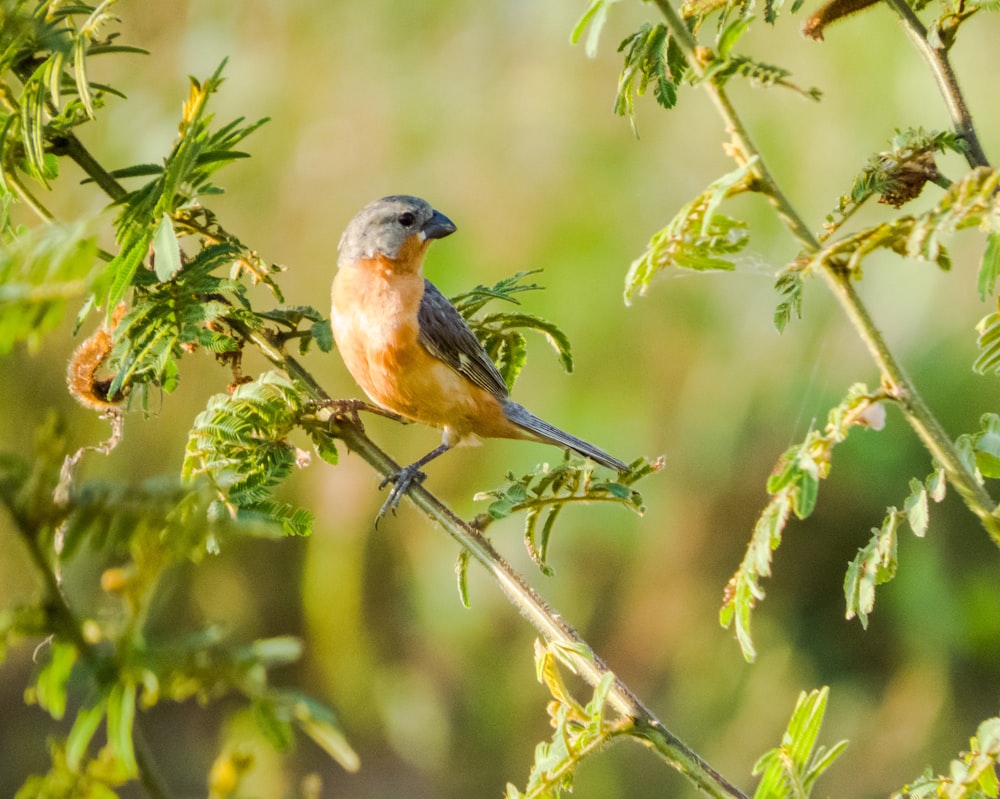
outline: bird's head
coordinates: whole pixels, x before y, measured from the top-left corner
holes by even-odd
[[[366,259],[375,259],[392,261],[409,260],[418,257],[416,265],[419,269],[419,260],[431,240],[447,236],[456,231],[454,223],[424,200],[413,196],[393,195],[370,202],[359,211],[347,226],[340,240],[338,265],[344,266]]]

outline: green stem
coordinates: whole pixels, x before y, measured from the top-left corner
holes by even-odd
[[[489,572],[508,599],[548,642],[557,644],[574,664],[576,672],[592,686],[596,686],[610,670],[574,628],[539,595],[478,530],[458,517],[422,485],[414,482],[406,493],[417,507],[440,526]],[[666,762],[686,777],[707,796],[719,799],[746,799],[746,795],[727,781],[683,742],[668,730],[617,676],[608,694],[608,702],[621,716],[634,720],[637,736],[649,742]],[[400,467],[367,437],[359,425],[348,418],[331,420],[330,433],[341,440],[352,453],[358,455],[383,477],[395,474]],[[235,329],[254,343],[273,364],[298,380],[316,402],[329,401],[329,396],[308,372],[293,358],[287,355],[263,331],[251,331],[236,324]]]
[[[949,480],[996,544],[1000,546],[1000,520],[994,514],[996,504],[963,463],[956,447],[891,352],[848,276],[843,275],[828,263],[822,263],[819,273],[861,338],[880,372],[884,390],[896,399],[906,419],[929,452],[943,468]],[[691,69],[709,94],[732,137],[735,153],[745,162],[755,158],[753,168],[759,191],[765,194],[793,236],[809,254],[819,251],[820,243],[778,185],[722,86],[704,77],[704,69],[696,54],[696,40],[668,0],[653,0],[664,16],[673,37],[683,52]]]
[[[948,57],[947,47],[933,45],[928,35],[928,31],[906,0],[887,0],[888,4],[898,16],[908,37],[929,66],[945,103],[955,131],[968,145],[965,155],[970,167],[991,166],[978,138],[971,115]]]

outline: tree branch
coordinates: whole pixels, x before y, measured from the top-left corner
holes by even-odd
[[[973,123],[971,115],[948,57],[948,51],[945,45],[936,46],[932,44],[928,35],[928,31],[906,0],[887,0],[888,4],[897,15],[907,35],[927,64],[932,73],[944,100],[955,131],[969,145],[964,155],[970,167],[984,166],[989,167],[990,163],[982,147]]]
[[[422,485],[413,482],[406,493],[417,507],[438,524],[490,573],[502,592],[547,642],[556,644],[582,678],[592,686],[596,686],[610,669],[573,627],[538,594],[477,529],[461,519]],[[636,736],[646,740],[665,761],[687,778],[705,795],[718,799],[747,799],[746,795],[730,783],[668,729],[662,723],[616,675],[614,684],[608,693],[608,702],[619,714],[634,721]],[[330,423],[329,432],[370,465],[379,475],[386,477],[399,471],[400,467],[365,434],[359,424],[349,418],[333,418]],[[236,326],[237,331],[253,342],[270,361],[300,383],[317,403],[329,401],[330,397],[310,373],[272,341],[266,333]]]

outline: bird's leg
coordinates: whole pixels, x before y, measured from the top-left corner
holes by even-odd
[[[402,497],[414,482],[419,483],[427,476],[419,469],[450,449],[451,445],[443,443],[419,459],[385,478],[379,485],[380,490],[388,485],[393,484],[385,501],[381,507],[376,517],[376,526],[388,510],[392,510],[394,515]]]

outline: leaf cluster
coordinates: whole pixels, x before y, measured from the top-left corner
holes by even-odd
[[[205,513],[211,498],[203,488],[160,479],[132,486],[78,480],[71,468],[78,458],[65,459],[65,431],[54,418],[39,431],[32,456],[0,455],[0,501],[37,567],[47,576],[46,591],[36,602],[0,616],[0,657],[10,642],[26,636],[51,639],[38,653],[37,667],[24,696],[58,720],[73,712],[66,737],[51,740],[52,765],[47,774],[30,777],[17,796],[53,796],[67,784],[89,790],[80,796],[111,797],[118,786],[140,775],[134,732],[138,712],[165,700],[179,702],[196,695],[203,703],[235,692],[252,702],[266,732],[272,733],[277,723],[294,724],[351,768],[357,763],[330,713],[310,699],[270,687],[268,675],[272,669],[298,660],[302,646],[292,638],[267,639],[247,644],[226,640],[214,627],[166,639],[150,636],[146,623],[163,577],[171,569],[204,549],[206,541],[262,532],[260,526],[238,524],[227,516]],[[71,610],[54,575],[73,567],[80,557],[103,564],[91,608]],[[95,751],[95,739],[103,726],[105,743]]]
[[[43,183],[57,176],[55,142],[60,141],[77,126],[92,118],[107,94],[122,95],[112,87],[92,82],[88,75],[88,58],[102,54],[144,51],[114,43],[117,34],[101,35],[104,28],[116,20],[108,11],[109,2],[92,5],[81,3],[66,4],[51,2],[32,3],[27,0],[5,0],[0,11],[0,91],[4,101],[0,109],[0,182],[7,191],[11,182],[19,184],[18,169]]]
[[[190,217],[191,207],[197,197],[217,193],[221,190],[210,182],[212,175],[224,165],[248,154],[235,149],[236,145],[267,120],[245,125],[241,117],[215,130],[211,129],[212,115],[207,112],[208,99],[222,84],[223,62],[212,76],[203,83],[192,78],[179,129],[179,137],[162,165],[152,164],[133,166],[109,174],[115,179],[154,175],[152,180],[120,197],[121,210],[115,223],[119,252],[108,264],[101,289],[95,298],[98,305],[112,307],[118,304],[132,285],[140,266],[152,250],[156,277],[162,282],[173,278],[181,269],[183,260],[174,227],[177,214],[183,220]]]
[[[519,271],[489,287],[479,285],[450,299],[453,304],[466,320],[484,348],[496,365],[507,386],[511,390],[527,359],[527,339],[522,331],[531,330],[542,334],[555,352],[562,367],[568,374],[574,369],[570,341],[558,325],[533,314],[522,312],[494,312],[481,317],[476,315],[485,305],[494,300],[521,305],[514,295],[522,292],[542,289],[540,285],[522,283],[523,279],[541,270]]]
[[[824,747],[816,745],[825,713],[829,692],[828,686],[821,689],[800,694],[780,746],[765,753],[754,766],[753,773],[761,775],[761,780],[754,795],[754,799],[807,799],[810,795],[815,782],[845,750],[848,741],[840,741],[828,750]]]
[[[0,235],[0,354],[8,354],[17,342],[25,342],[32,351],[40,342],[64,317],[68,303],[80,300],[88,294],[100,270],[95,242],[81,226],[52,225],[13,235]]]
[[[637,31],[624,39],[618,47],[618,51],[624,53],[624,64],[618,80],[617,94],[614,103],[615,113],[628,119],[634,133],[638,135],[634,107],[635,97],[644,95],[651,83],[656,102],[665,109],[672,109],[677,101],[677,92],[688,68],[678,44],[670,35],[666,25],[644,23]]]
[[[280,525],[287,535],[309,535],[314,517],[307,510],[277,501],[272,497],[273,489],[307,458],[287,438],[301,423],[308,408],[301,394],[291,381],[275,372],[266,372],[256,379],[238,386],[233,392],[218,394],[209,399],[206,409],[197,416],[190,432],[182,474],[185,480],[196,482],[200,478],[207,479],[215,492],[220,511],[235,517],[245,516],[266,520]],[[317,446],[322,456],[331,462],[336,463],[336,452],[331,441],[316,428],[312,428]]]
[[[835,446],[845,440],[851,429],[856,426],[880,429],[884,422],[883,401],[887,399],[881,392],[872,393],[862,384],[854,384],[842,401],[829,412],[827,423],[822,430],[811,430],[802,442],[791,447],[782,455],[768,481],[767,488],[771,498],[757,520],[744,557],[737,571],[726,586],[719,621],[726,627],[732,626],[745,658],[753,661],[755,652],[750,631],[750,617],[755,604],[765,596],[759,581],[771,575],[772,552],[780,545],[784,529],[793,515],[800,519],[809,518],[816,506],[820,481],[828,475]]]
[[[925,131],[921,128],[910,128],[896,132],[890,143],[890,149],[870,156],[863,170],[855,179],[850,191],[839,199],[836,215],[843,217],[873,195],[880,195],[879,202],[898,208],[905,203],[918,196],[927,182],[937,182],[941,180],[934,158],[937,153],[954,152],[961,154],[968,150],[965,141],[952,131]],[[832,214],[828,221],[832,227],[835,218]]]
[[[554,730],[551,741],[538,743],[525,791],[521,793],[512,783],[507,786],[506,799],[558,799],[566,792],[572,792],[575,769],[584,758],[603,747],[617,736],[627,734],[632,726],[631,719],[611,720],[607,718],[607,695],[614,680],[614,674],[608,671],[595,688],[591,699],[585,706],[575,699],[565,685],[559,666],[560,661],[572,668],[572,664],[557,647],[535,642],[536,676],[549,690],[553,698],[548,707],[550,721]],[[575,651],[576,656],[586,656],[585,652]]]
[[[867,628],[868,616],[874,608],[876,587],[892,580],[896,576],[898,531],[905,521],[915,535],[922,538],[926,533],[929,521],[929,498],[939,503],[944,497],[946,484],[942,471],[936,470],[923,483],[915,478],[910,480],[910,493],[904,502],[902,511],[890,506],[880,528],[872,528],[872,536],[867,545],[859,549],[856,556],[849,565],[845,576],[844,591],[847,602],[846,618],[851,619],[857,616],[863,627]]]
[[[749,190],[752,177],[752,163],[747,163],[716,180],[703,192],[684,206],[665,228],[653,235],[644,253],[632,263],[625,279],[625,299],[628,304],[635,295],[644,295],[656,273],[671,267],[698,271],[715,270],[730,271],[734,269],[733,257],[743,250],[749,242],[749,231],[746,223],[718,213],[717,209],[725,199]]]
[[[555,466],[541,464],[532,471],[519,477],[507,472],[505,486],[476,494],[475,499],[490,502],[485,515],[481,515],[476,522],[481,530],[493,522],[519,512],[525,512],[524,542],[533,561],[544,574],[553,574],[547,562],[548,549],[555,522],[566,507],[578,504],[607,503],[621,505],[640,515],[646,510],[641,494],[631,486],[640,479],[661,469],[664,464],[663,457],[653,462],[643,457],[630,464],[629,472],[614,481],[594,481],[593,476],[594,467],[592,462],[567,452],[562,463]]]
[[[997,775],[997,767],[1000,762],[1000,718],[992,717],[979,724],[976,735],[970,739],[969,750],[951,763],[948,775],[935,776],[930,768],[914,782],[904,787],[901,791],[893,793],[890,799],[923,799],[931,797],[945,797],[949,799],[995,799],[1000,793],[1000,782]]]
[[[951,269],[951,259],[942,239],[953,232],[977,226],[991,237],[979,274],[979,290],[982,297],[991,294],[1000,268],[999,248],[993,241],[1000,233],[1000,215],[998,211],[997,190],[1000,185],[1000,174],[986,166],[972,170],[949,187],[932,209],[917,215],[904,215],[857,232],[824,242],[822,247],[809,258],[809,266],[824,262],[853,277],[860,277],[862,260],[877,249],[888,249],[904,257],[936,263],[940,269]]]

